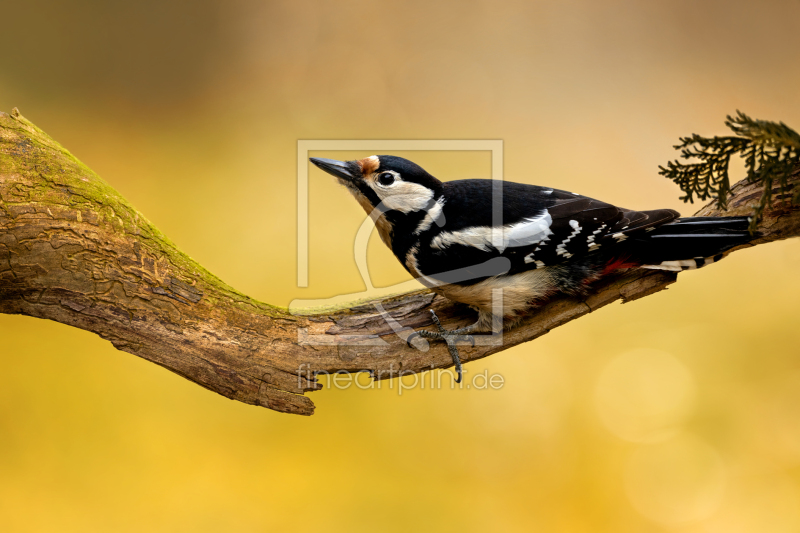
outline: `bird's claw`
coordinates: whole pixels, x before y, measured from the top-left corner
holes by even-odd
[[[450,354],[454,362],[457,375],[456,383],[460,383],[462,379],[462,366],[458,350],[456,346],[457,342],[469,342],[473,348],[475,345],[474,337],[470,335],[465,335],[459,330],[447,330],[443,327],[434,311],[430,310],[434,324],[439,331],[422,330],[412,333],[406,340],[407,344],[412,347],[411,342],[416,336],[424,338],[442,340],[446,342]]]

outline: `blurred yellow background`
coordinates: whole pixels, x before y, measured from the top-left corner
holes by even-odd
[[[312,394],[318,412],[311,418],[289,416],[229,401],[82,331],[26,317],[0,316],[0,531],[474,531],[731,533],[800,531],[800,331],[798,320],[800,244],[796,239],[739,252],[717,265],[685,274],[670,290],[629,305],[615,304],[534,341],[466,366],[472,375],[485,369],[506,377],[502,390],[395,390],[326,389]],[[3,3],[0,36],[0,110],[15,107],[105,178],[186,252],[234,287],[260,300],[284,306],[295,298],[320,298],[364,289],[350,250],[363,213],[346,192],[319,170],[310,170],[310,287],[296,288],[296,144],[298,139],[503,139],[506,179],[558,187],[634,208],[672,207],[688,215],[698,207],[680,204],[678,188],[656,174],[681,134],[724,134],[723,117],[738,110],[800,128],[800,2],[705,1],[345,2],[216,0],[123,2],[30,0]],[[488,153],[417,153],[412,157],[441,180],[489,176]],[[388,250],[374,238],[368,255],[376,286],[408,279]]]

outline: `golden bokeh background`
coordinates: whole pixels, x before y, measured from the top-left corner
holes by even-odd
[[[83,331],[26,317],[0,315],[0,531],[458,531],[775,533],[800,531],[800,329],[798,323],[800,244],[796,239],[739,252],[717,265],[684,274],[670,290],[629,305],[615,304],[535,341],[467,365],[471,375],[486,370],[506,378],[501,390],[370,389],[325,389],[312,395],[318,414],[306,419],[228,401]],[[800,128],[800,1],[465,1],[349,2],[217,0],[124,2],[29,0],[3,3],[0,36],[0,110],[19,110],[106,179],[186,252],[238,290],[275,305],[363,290],[351,249],[364,214],[346,193],[316,168],[310,171],[310,287],[296,287],[296,144],[298,139],[503,139],[505,179],[558,187],[630,207],[696,209],[680,203],[678,187],[657,175],[657,166],[675,157],[672,145],[686,133],[724,134],[723,117],[738,110]],[[419,152],[412,157],[443,180],[489,176],[489,153]],[[408,278],[389,251],[373,238],[368,255],[375,285],[390,285]]]

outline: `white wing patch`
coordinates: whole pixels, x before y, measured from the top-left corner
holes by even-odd
[[[595,236],[601,233],[607,227],[607,223],[602,223],[600,227],[594,231],[587,237],[588,251],[591,252],[596,250],[601,247],[601,244],[595,242]],[[598,220],[595,217],[594,220]]]
[[[545,209],[543,214],[537,217],[529,218],[515,224],[504,227],[504,247],[521,247],[540,243],[553,233],[550,229],[552,223],[552,219],[548,211]]]
[[[502,240],[502,245],[498,248],[500,252],[509,247],[519,247],[537,244],[547,239],[553,233],[550,229],[552,219],[548,211],[544,210],[541,215],[523,220],[517,223],[503,226],[501,230]],[[493,248],[492,242],[493,228],[488,226],[479,226],[451,232],[444,232],[436,236],[431,242],[431,247],[438,249],[444,249],[451,245],[456,244],[477,248],[483,251],[488,251]]]
[[[577,220],[570,220],[569,223],[572,228],[573,228],[573,232],[556,247],[556,255],[562,255],[566,258],[571,258],[573,255],[566,250],[566,246],[572,238],[576,237],[582,230],[582,228]]]

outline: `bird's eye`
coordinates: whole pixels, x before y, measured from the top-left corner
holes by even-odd
[[[378,180],[382,186],[388,186],[394,183],[396,177],[392,173],[384,172],[379,175]]]

